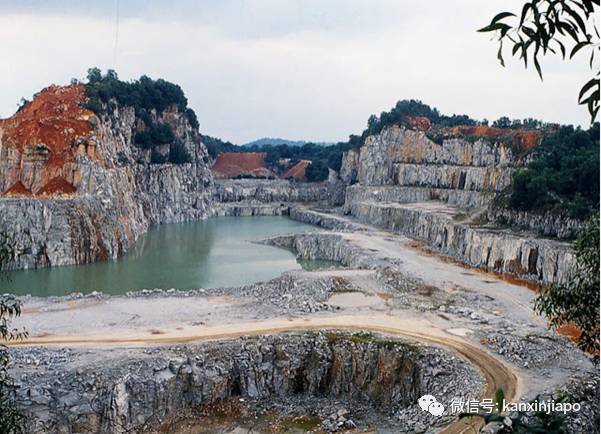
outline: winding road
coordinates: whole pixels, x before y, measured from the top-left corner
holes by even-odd
[[[189,327],[184,330],[166,331],[160,335],[155,335],[142,333],[132,334],[123,333],[109,338],[96,337],[80,338],[69,336],[58,336],[38,337],[22,342],[12,342],[10,346],[89,346],[152,345],[186,343],[233,338],[243,336],[319,329],[356,330],[377,332],[411,339],[420,342],[442,346],[458,354],[480,370],[486,382],[486,388],[482,398],[493,398],[497,389],[502,389],[507,400],[512,401],[519,395],[521,380],[515,371],[490,353],[459,337],[453,335],[426,322],[415,318],[403,319],[382,314],[380,315],[343,315],[328,317],[309,317],[290,319],[272,319],[237,323],[221,326],[203,326]],[[483,423],[479,418],[474,420],[458,420],[439,431],[445,434],[457,434],[471,432]]]

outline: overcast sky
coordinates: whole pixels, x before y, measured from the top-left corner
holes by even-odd
[[[586,109],[576,104],[577,93],[589,74],[585,59],[567,63],[548,58],[542,62],[545,81],[541,83],[534,70],[526,70],[514,59],[503,69],[496,59],[496,44],[489,35],[475,32],[500,11],[519,9],[523,1],[495,0],[416,1],[412,0],[180,0],[160,1],[120,0],[117,32],[117,0],[93,1],[71,0],[1,0],[0,5],[0,39],[3,47],[0,65],[0,118],[13,114],[21,97],[28,97],[50,83],[65,84],[73,77],[84,78],[88,67],[115,68],[122,79],[132,79],[144,74],[180,84],[198,115],[202,132],[241,144],[263,136],[320,141],[337,141],[362,131],[370,114],[390,109],[398,99],[419,99],[447,114],[464,113],[476,118],[495,119],[504,114],[514,118],[535,117],[550,121],[585,125],[589,119]]]

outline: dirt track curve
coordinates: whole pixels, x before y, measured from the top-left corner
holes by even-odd
[[[312,317],[306,318],[265,320],[210,327],[195,327],[175,332],[166,332],[160,335],[141,334],[133,335],[122,334],[109,339],[98,336],[81,337],[75,336],[49,336],[8,344],[14,346],[104,346],[170,344],[225,339],[243,336],[320,329],[340,329],[358,331],[370,331],[405,337],[421,342],[443,346],[461,355],[480,370],[487,383],[483,398],[494,398],[495,393],[499,388],[503,389],[506,399],[510,401],[516,399],[520,386],[520,381],[514,370],[488,352],[459,337],[450,334],[438,328],[425,326],[417,320],[404,320],[384,315],[342,315],[333,317]],[[482,422],[479,418],[471,421],[456,421],[439,431],[445,434],[456,434],[474,432]]]

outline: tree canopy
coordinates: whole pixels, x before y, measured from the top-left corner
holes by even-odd
[[[123,106],[130,106],[135,108],[137,114],[150,111],[154,109],[160,112],[175,104],[185,114],[192,128],[198,129],[199,125],[195,112],[187,106],[188,102],[181,87],[177,85],[162,79],[155,80],[145,75],[136,80],[129,82],[120,80],[116,72],[110,68],[104,75],[98,67],[88,69],[86,88],[88,99],[88,108],[99,114],[104,112],[112,100]]]
[[[595,123],[590,129],[586,131],[570,126],[563,126],[555,133],[545,135],[541,145],[534,149],[533,159],[526,168],[514,173],[509,205],[513,209],[532,211],[548,211],[567,212],[571,217],[586,218],[599,209],[599,123]]]

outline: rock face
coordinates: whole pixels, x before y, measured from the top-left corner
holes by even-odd
[[[153,111],[149,114],[154,123],[170,125],[177,143],[182,145],[190,156],[190,162],[183,164],[151,164],[151,151],[134,145],[134,132],[143,125],[132,107],[123,107],[113,104],[106,114],[99,116],[83,108],[86,96],[83,86],[76,86],[47,88],[13,117],[0,122],[0,185],[6,193],[0,199],[0,228],[11,236],[15,244],[24,248],[10,268],[32,268],[58,265],[77,264],[116,257],[124,253],[151,225],[168,222],[178,222],[206,218],[210,211],[212,176],[208,163],[208,155],[198,132],[192,128],[186,116],[174,105],[159,113]],[[157,147],[159,153],[169,153],[169,144]]]
[[[584,221],[571,218],[564,215],[560,215],[552,213],[535,213],[513,210],[498,206],[492,205],[487,210],[487,219],[490,221],[499,222],[505,225],[530,231],[539,233],[540,235],[562,239],[568,239],[575,238],[585,225]]]
[[[265,215],[288,215],[291,203],[326,202],[330,195],[331,186],[327,183],[300,183],[287,180],[266,180],[241,179],[237,180],[216,180],[213,192],[213,200],[214,204],[213,215],[218,216],[242,216]]]
[[[557,283],[566,281],[572,268],[574,257],[569,244],[556,241],[537,238],[527,234],[517,234],[510,231],[484,227],[475,227],[465,223],[454,221],[452,216],[460,214],[460,210],[442,206],[435,202],[427,202],[408,204],[362,202],[351,205],[351,213],[363,222],[393,230],[414,239],[424,241],[431,249],[454,258],[469,265],[504,274],[514,275],[523,279],[546,283]]]
[[[576,222],[502,211],[493,207],[494,200],[510,185],[512,172],[526,162],[514,154],[515,147],[491,141],[490,137],[448,138],[439,143],[432,140],[424,131],[395,126],[383,128],[380,134],[367,137],[362,148],[344,153],[340,176],[347,184],[344,212],[353,215],[361,222],[380,226],[426,242],[430,248],[471,265],[544,283],[562,282],[567,279],[573,264],[573,255],[567,243],[536,238],[535,232],[555,236],[571,236],[579,226]],[[522,146],[528,148],[534,146],[538,136],[514,132]],[[505,230],[499,223],[508,223],[531,232]]]
[[[187,409],[199,407],[232,397],[253,400],[285,402],[302,396],[303,412],[320,411],[310,404],[317,400],[344,402],[352,410],[355,404],[370,405],[371,411],[385,414],[412,406],[426,390],[438,390],[444,397],[479,395],[479,390],[469,390],[464,381],[456,378],[480,378],[474,369],[441,349],[420,347],[400,341],[386,340],[370,334],[351,335],[333,331],[329,332],[276,335],[172,348],[156,348],[143,351],[129,350],[122,355],[109,351],[94,355],[94,363],[99,365],[93,368],[83,354],[71,352],[64,361],[55,361],[57,354],[32,354],[29,350],[17,351],[14,357],[17,365],[41,356],[45,362],[53,361],[52,369],[25,367],[21,372],[17,398],[27,414],[28,432],[66,433],[71,432],[108,433],[112,434],[134,432],[143,427],[148,428]]]
[[[403,193],[409,194],[408,201],[414,201],[413,196],[420,192],[421,196],[435,198],[440,190],[450,190],[469,192],[465,197],[474,197],[464,205],[470,206],[482,204],[486,199],[488,193],[501,191],[511,183],[511,171],[522,163],[513,154],[511,148],[503,144],[494,144],[482,138],[473,141],[459,138],[446,139],[440,144],[434,142],[422,131],[396,126],[391,126],[383,129],[380,134],[367,137],[360,150],[351,150],[344,154],[341,172],[341,178],[350,184],[358,183],[362,186],[399,186],[404,188],[398,190],[400,200]],[[478,198],[483,195],[483,199]]]

